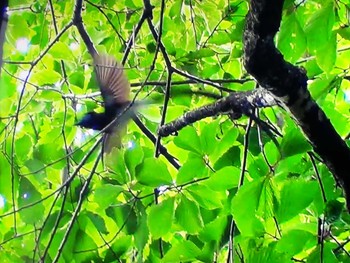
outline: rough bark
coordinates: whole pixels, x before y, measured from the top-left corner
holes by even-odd
[[[339,136],[329,120],[321,109],[311,97],[307,87],[307,78],[305,70],[297,67],[285,61],[280,53],[275,46],[273,38],[279,29],[282,16],[283,0],[252,0],[246,20],[246,24],[244,32],[244,63],[247,70],[258,82],[260,85],[272,93],[276,99],[280,100],[285,107],[292,115],[313,147],[314,151],[320,156],[333,175],[338,184],[343,188],[348,208],[350,212],[350,151],[343,139]]]

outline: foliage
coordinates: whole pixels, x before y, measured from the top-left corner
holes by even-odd
[[[80,129],[73,124],[88,111],[102,109],[89,53],[79,33],[71,22],[75,1],[11,1],[0,86],[0,144],[0,258],[2,262],[45,261],[89,262],[225,262],[231,255],[238,262],[287,262],[295,260],[318,262],[321,256],[327,262],[348,261],[349,216],[343,207],[344,200],[328,170],[317,157],[288,113],[277,107],[260,110],[259,116],[277,127],[284,136],[273,139],[246,117],[233,121],[226,116],[203,120],[181,130],[177,136],[162,138],[161,143],[180,165],[179,169],[163,156],[155,157],[155,146],[132,121],[123,140],[125,146],[100,159],[100,134]],[[248,1],[195,1],[189,0],[153,1],[153,19],[143,23],[135,36],[137,25],[142,23],[143,1],[88,0],[83,3],[82,19],[92,42],[99,52],[110,53],[121,61],[129,39],[135,41],[126,60],[125,71],[132,85],[132,95],[137,99],[160,98],[140,109],[140,119],[154,135],[163,118],[168,122],[195,108],[214,100],[188,92],[201,90],[227,95],[223,88],[238,92],[253,89],[256,83],[246,74],[242,61],[242,34],[248,6]],[[350,1],[289,1],[285,3],[283,17],[276,42],[285,59],[306,69],[309,79],[309,90],[330,119],[340,135],[347,139],[349,131],[349,56],[350,32],[348,18]],[[171,82],[171,96],[168,104],[163,101],[167,81]],[[162,50],[151,30],[161,31]],[[323,227],[322,242],[317,242],[321,223]],[[325,231],[324,223],[331,230]]]

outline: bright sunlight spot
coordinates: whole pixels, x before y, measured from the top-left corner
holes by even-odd
[[[5,205],[5,200],[4,195],[3,197],[0,193],[0,209],[4,207]]]
[[[344,98],[347,103],[350,103],[350,90],[346,90],[344,96],[346,98]]]
[[[158,187],[159,194],[163,194],[168,190],[168,186],[167,185],[163,185]]]
[[[127,144],[127,149],[133,149],[135,147],[135,143],[132,141],[128,141]]]
[[[29,48],[29,44],[30,44],[28,39],[26,38],[19,38],[16,42],[16,48],[19,52],[23,53],[27,53]]]
[[[78,44],[74,42],[75,43],[71,43],[69,46],[69,48],[73,51],[77,50],[79,47],[79,45]]]
[[[24,71],[20,71],[18,75],[18,78],[22,81],[18,81],[17,84],[17,90],[20,94],[22,92],[24,85],[23,86],[24,82],[28,76],[29,72],[29,71],[22,70]]]

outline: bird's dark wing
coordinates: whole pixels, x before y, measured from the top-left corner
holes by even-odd
[[[96,55],[94,58],[94,63],[97,80],[99,84],[102,96],[105,103],[105,108],[107,110],[115,105],[125,105],[129,100],[130,89],[130,85],[124,73],[122,66],[116,61],[114,57],[106,55]]]

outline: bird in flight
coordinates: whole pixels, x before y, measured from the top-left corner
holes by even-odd
[[[93,59],[97,81],[99,86],[104,103],[104,112],[100,113],[97,113],[93,111],[87,113],[76,125],[81,127],[100,131],[104,129],[106,135],[104,144],[106,149],[103,150],[106,152],[114,146],[121,147],[121,142],[120,133],[134,113],[132,107],[128,107],[130,104],[129,96],[130,92],[130,85],[122,67],[122,65],[117,62],[114,57],[107,55],[98,55],[96,54]],[[118,139],[113,141],[117,145],[109,145],[109,139],[112,135]],[[115,121],[113,124],[109,125],[114,119]]]

